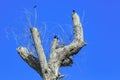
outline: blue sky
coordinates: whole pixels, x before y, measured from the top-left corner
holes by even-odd
[[[1,9],[0,16],[0,53],[1,51],[0,60],[0,80],[42,80],[37,73],[24,62],[19,56],[16,51],[17,46],[19,45],[17,43],[22,41],[22,38],[23,40],[22,44],[26,44],[23,38],[22,37],[21,39],[16,41],[16,35],[12,33],[17,33],[17,36],[21,35],[27,23],[27,16],[25,15],[26,11],[28,16],[30,13],[32,25],[33,24],[34,18],[34,11],[33,6],[37,4],[37,11],[38,17],[37,21],[37,25],[41,30],[41,24],[43,28],[42,22],[43,23],[47,24],[47,29],[51,34],[47,34],[46,33],[45,38],[50,37],[50,41],[46,42],[49,44],[52,39],[52,31],[60,37],[62,37],[65,43],[67,44],[72,40],[66,40],[69,39],[63,36],[64,35],[68,37],[73,34],[68,32],[72,31],[72,28],[71,13],[74,8],[80,16],[81,18],[82,25],[83,25],[85,41],[87,42],[87,46],[84,47],[78,54],[73,57],[74,61],[74,65],[70,67],[65,68],[61,68],[61,73],[66,75],[66,78],[63,80],[120,80],[120,41],[120,21],[120,9],[119,0],[89,0],[91,1],[85,0],[61,0],[57,1],[53,0],[49,1],[45,0],[4,0],[0,2],[0,11]],[[61,25],[64,30],[63,32],[58,25]],[[45,45],[44,49],[45,47],[46,52],[50,52],[49,51]],[[59,30],[56,33],[55,30]],[[42,37],[43,41],[45,40]],[[40,31],[43,32],[44,34],[44,31]]]

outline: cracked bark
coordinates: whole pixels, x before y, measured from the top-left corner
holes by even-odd
[[[60,67],[65,66],[63,67],[69,66],[73,63],[72,58],[73,55],[78,53],[82,47],[86,45],[84,41],[82,25],[80,21],[80,19],[77,13],[73,10],[72,14],[72,18],[74,29],[74,39],[70,44],[65,46],[61,46],[58,44],[59,40],[56,35],[55,37],[54,35],[54,40],[52,42],[51,46],[50,57],[48,61],[47,62],[46,58],[41,42],[40,38],[40,34],[37,29],[37,28],[34,27],[30,29],[34,43],[34,46],[38,55],[38,58],[37,58],[28,51],[27,48],[23,47],[18,47],[17,51],[24,61],[28,63],[28,65],[32,67],[32,68],[38,72],[43,79],[44,80],[61,80],[59,79],[64,77],[64,76],[59,74],[59,71]]]

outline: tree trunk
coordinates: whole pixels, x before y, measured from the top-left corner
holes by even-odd
[[[58,44],[58,40],[57,36],[54,36],[54,39],[51,46],[50,57],[47,63],[46,57],[41,43],[40,36],[40,34],[37,29],[37,28],[34,27],[30,29],[34,43],[34,46],[38,55],[38,57],[35,57],[30,51],[29,52],[27,48],[23,47],[18,47],[17,51],[24,61],[28,63],[29,65],[30,66],[37,71],[39,75],[44,79],[42,80],[59,80],[65,76],[59,74],[59,68],[63,66],[65,66],[63,67],[69,66],[73,63],[72,61],[72,57],[73,55],[78,53],[83,46],[85,46],[85,42],[84,42],[82,26],[80,20],[80,19],[77,13],[73,10],[72,15],[72,19],[74,27],[74,39],[70,44],[65,46],[61,46]]]

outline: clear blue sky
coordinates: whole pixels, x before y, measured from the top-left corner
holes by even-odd
[[[33,7],[36,3],[37,7],[38,19],[37,24],[40,25],[39,23],[44,22],[48,25],[55,31],[54,28],[56,28],[54,23],[58,23],[62,25],[68,24],[72,25],[71,17],[71,13],[74,8],[80,16],[84,31],[85,39],[85,41],[89,44],[81,50],[78,55],[77,55],[73,57],[74,61],[75,62],[73,66],[66,68],[62,68],[61,70],[62,74],[66,74],[66,78],[63,80],[120,80],[120,27],[120,1],[118,0],[68,0],[49,0],[51,1],[45,0],[3,0],[1,1],[0,2],[0,80],[42,80],[37,73],[24,62],[19,56],[16,51],[16,49],[18,46],[16,43],[15,38],[11,32],[11,29],[16,32],[19,31],[22,33],[20,30],[24,28],[27,23],[26,17],[24,13],[28,10],[30,12],[34,15],[34,11]],[[65,32],[69,31],[68,28]],[[32,17],[31,21],[34,21]],[[47,28],[48,30],[49,32],[49,28]],[[58,29],[58,33],[60,33]],[[8,30],[7,32],[5,31]],[[67,39],[66,42],[68,41]]]

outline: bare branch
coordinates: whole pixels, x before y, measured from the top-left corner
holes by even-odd
[[[31,28],[31,33],[34,41],[34,45],[38,55],[39,63],[40,61],[40,66],[42,70],[43,77],[45,77],[45,75],[44,75],[46,72],[48,68],[46,57],[44,53],[40,39],[39,33],[37,29],[38,28]]]
[[[80,19],[78,15],[74,10],[72,14],[72,19],[74,27],[74,40],[72,41],[73,42],[68,45],[61,48],[59,48],[55,51],[59,52],[60,56],[60,57],[62,61],[68,58],[73,55],[78,53],[83,46],[85,46],[85,44],[83,34],[82,23],[81,25]]]
[[[81,25],[80,19],[78,15],[74,10],[72,14],[72,19],[74,27],[74,38],[73,42],[69,45],[64,47],[64,50],[68,50],[66,51],[70,53],[67,53],[67,56],[70,56],[75,54],[79,52],[80,49],[84,46],[85,46],[85,44],[83,34],[82,23]]]
[[[54,39],[51,45],[51,50],[50,55],[50,59],[52,59],[53,54],[54,56],[53,52],[56,51],[54,50],[58,48],[58,40],[57,36],[54,36]]]
[[[30,54],[32,53],[28,51],[27,48],[23,47],[19,47],[18,49],[17,47],[17,51],[23,60],[28,63],[28,65],[34,69],[41,75],[42,75],[41,72],[41,71],[38,59],[35,57],[33,56],[35,55]]]

